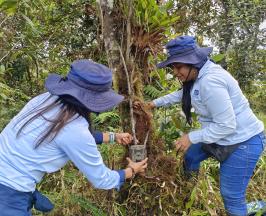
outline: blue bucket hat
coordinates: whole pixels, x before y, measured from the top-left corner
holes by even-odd
[[[158,64],[157,63],[157,68],[163,68],[168,66],[174,63],[182,63],[187,64],[196,65],[205,60],[212,51],[214,49],[211,47],[199,47],[194,36],[179,36],[174,39],[170,40],[165,46],[167,50],[168,56],[166,60]]]
[[[76,99],[88,109],[93,112],[103,112],[111,109],[116,106],[122,101],[124,97],[118,94],[112,90],[112,71],[107,67],[101,64],[92,61],[90,60],[85,59],[81,60],[76,60],[71,64],[71,68],[69,72],[66,77],[62,77],[56,74],[50,74],[46,80],[45,85],[46,89],[53,95],[57,95],[59,96],[66,95],[70,95]]]

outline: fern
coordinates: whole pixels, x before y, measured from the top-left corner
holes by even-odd
[[[94,119],[94,123],[97,125],[103,124],[108,122],[108,124],[119,124],[120,120],[119,114],[114,111],[108,111],[110,112],[106,112],[102,113],[99,115]]]
[[[17,89],[12,88],[5,84],[1,82],[0,83],[0,107],[1,105],[0,114],[0,130],[9,122],[12,117],[18,113],[21,108],[29,99],[29,97],[19,90]]]
[[[161,91],[159,90],[155,87],[151,85],[148,85],[144,87],[144,93],[149,96],[153,99],[154,99],[160,96],[161,95]]]

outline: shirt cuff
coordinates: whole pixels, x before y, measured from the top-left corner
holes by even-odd
[[[99,131],[94,131],[92,134],[95,140],[96,144],[102,144],[103,142],[103,133]]]
[[[155,107],[159,107],[163,105],[163,101],[159,98],[152,101],[154,103]]]
[[[189,140],[192,141],[190,142],[194,144],[202,142],[202,134],[200,130],[195,130],[197,131],[193,131],[188,134],[189,138]]]
[[[115,188],[119,191],[121,187],[125,182],[125,170],[116,170],[114,171],[118,172],[119,176],[120,176],[120,180],[118,186]]]

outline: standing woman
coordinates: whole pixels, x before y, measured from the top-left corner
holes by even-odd
[[[36,189],[36,184],[41,181],[45,173],[51,173],[57,171],[62,168],[70,159],[87,178],[95,188],[106,189],[119,188],[127,178],[131,178],[134,174],[143,172],[147,165],[147,159],[137,163],[135,163],[128,159],[129,164],[127,168],[122,170],[111,170],[104,165],[103,160],[97,148],[95,140],[89,129],[90,125],[89,116],[90,112],[100,113],[111,109],[117,105],[122,101],[123,96],[117,94],[111,89],[112,81],[112,73],[110,69],[102,65],[89,60],[77,60],[71,66],[70,72],[65,78],[55,74],[50,74],[45,83],[48,92],[40,95],[28,102],[18,115],[13,118],[0,134],[0,202],[1,216],[30,216],[32,206],[39,210],[46,212],[52,209],[53,206],[48,199],[39,193]],[[117,135],[110,133],[110,142],[116,140],[121,143],[127,144],[132,140],[132,136],[126,133]],[[107,134],[98,135],[98,141],[109,141]]]
[[[182,89],[174,92],[148,103],[149,108],[165,106],[181,102],[183,110],[185,114],[187,122],[191,125],[191,107],[193,106],[201,124],[201,129],[196,130],[184,135],[176,141],[176,148],[185,152],[184,165],[185,170],[188,175],[199,170],[201,161],[213,156],[220,161],[220,189],[227,214],[231,216],[245,216],[247,213],[247,209],[245,197],[248,184],[256,165],[265,146],[265,136],[263,132],[264,128],[263,123],[256,118],[249,105],[248,101],[240,89],[237,81],[225,70],[220,66],[211,61],[207,56],[212,52],[212,48],[208,48],[199,47],[195,41],[195,38],[190,36],[180,36],[170,41],[166,46],[168,53],[168,58],[156,66],[162,68],[168,67],[172,68],[174,74],[182,84]],[[139,106],[136,101],[135,106]]]

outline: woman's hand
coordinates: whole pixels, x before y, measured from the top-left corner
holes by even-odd
[[[152,109],[155,108],[155,104],[151,101],[150,102],[146,102],[145,105],[148,109]],[[134,108],[139,109],[140,109],[142,103],[139,101],[134,101],[133,106]]]
[[[155,104],[151,101],[152,102],[147,102],[146,105],[149,109],[151,109],[155,108]]]
[[[128,162],[128,168],[125,169],[126,174],[126,178],[130,178],[134,177],[135,174],[140,173],[138,174],[142,174],[144,173],[146,168],[147,168],[147,162],[148,158],[145,159],[139,162],[133,162],[130,158],[126,158]]]
[[[192,144],[189,138],[188,134],[185,134],[182,136],[177,140],[175,142],[176,147],[177,151],[183,151],[183,152],[187,151],[187,150],[191,145]]]
[[[120,144],[127,145],[131,143],[133,139],[133,136],[131,134],[127,133],[116,133],[115,136],[115,141]]]

